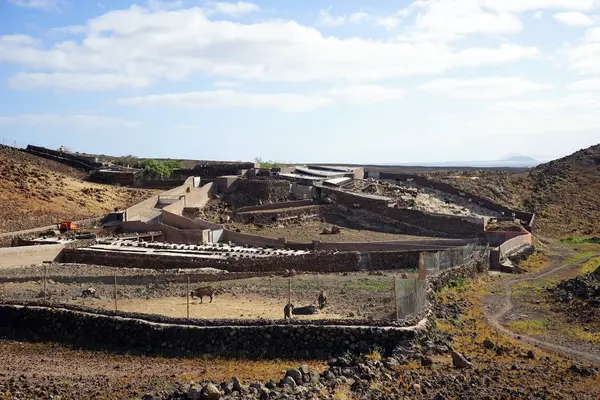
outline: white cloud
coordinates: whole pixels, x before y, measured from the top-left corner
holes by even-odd
[[[554,19],[559,22],[568,26],[583,27],[594,25],[594,21],[590,17],[583,13],[579,12],[566,12],[562,13],[558,13],[553,15]]]
[[[587,11],[593,9],[596,5],[595,0],[478,0],[481,4],[490,9],[501,12],[518,13],[541,10],[564,10]],[[451,0],[440,0],[443,1],[453,1]]]
[[[593,79],[582,80],[574,82],[568,85],[568,89],[572,91],[593,92],[600,91],[600,78],[591,78]]]
[[[543,16],[543,13],[541,11],[537,11],[533,14],[533,18],[537,20],[541,20]]]
[[[218,90],[198,92],[164,94],[143,96],[118,100],[120,105],[147,107],[203,108],[241,108],[270,109],[285,112],[306,112],[321,108],[329,107],[339,103],[360,104],[366,104],[390,101],[397,99],[403,95],[402,90],[376,86],[364,85],[353,86],[326,90],[308,94],[284,93],[253,93],[222,89]]]
[[[518,17],[506,11],[485,8],[485,2],[480,0],[463,0],[459,1],[447,0],[419,0],[412,4],[419,11],[415,20],[414,27],[409,34],[401,36],[400,40],[424,40],[447,41],[455,40],[471,34],[497,35],[512,34],[522,31],[523,26]]]
[[[600,93],[577,93],[551,99],[528,101],[507,101],[497,103],[490,107],[489,111],[483,115],[466,123],[464,129],[467,134],[481,136],[490,135],[513,136],[539,134],[547,132],[560,132],[571,134],[581,131],[600,129]]]
[[[443,43],[421,42],[404,43],[356,38],[325,37],[316,29],[301,25],[294,21],[272,20],[260,23],[246,24],[228,21],[210,21],[202,8],[153,12],[137,5],[125,10],[111,11],[87,22],[87,34],[83,39],[60,42],[46,47],[34,38],[26,36],[0,36],[0,62],[18,64],[26,68],[51,72],[124,75],[141,77],[154,81],[159,79],[180,80],[199,75],[222,79],[291,82],[326,81],[373,81],[406,76],[439,74],[451,69],[500,65],[537,57],[539,53],[538,48],[507,44],[495,47],[472,47],[457,51]]]
[[[46,11],[53,11],[59,9],[58,5],[64,1],[62,0],[8,0],[9,3],[18,6],[26,8],[35,9]]]
[[[8,82],[11,88],[28,90],[34,89],[49,88],[68,91],[100,91],[113,90],[123,88],[142,88],[149,85],[149,80],[143,77],[107,74],[87,74],[65,73],[20,73],[10,78]]]
[[[142,124],[136,121],[131,121],[113,117],[91,114],[75,114],[71,115],[51,114],[25,114],[23,115],[0,116],[0,125],[33,126],[44,126],[51,125],[68,127],[73,126],[80,128],[87,128],[91,129],[109,127],[136,127]]]
[[[258,5],[252,3],[241,1],[235,3],[225,2],[208,2],[206,5],[207,10],[210,12],[226,15],[233,16],[238,16],[259,11],[260,9]]]
[[[319,12],[319,16],[317,22],[320,26],[337,27],[349,24],[357,25],[366,24],[378,27],[382,27],[388,30],[395,29],[398,25],[400,18],[399,14],[388,16],[377,16],[364,12],[357,12],[350,14],[346,14],[335,16],[330,13],[330,9],[321,9]]]
[[[582,74],[600,74],[600,27],[586,29],[585,37],[577,44],[569,44],[563,51],[570,68]]]
[[[440,79],[429,82],[421,86],[420,89],[431,93],[445,95],[461,99],[497,99],[518,96],[534,91],[549,89],[550,85],[531,82],[518,77],[494,77],[490,78],[466,79]]]

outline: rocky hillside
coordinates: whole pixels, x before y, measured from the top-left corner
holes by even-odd
[[[80,170],[8,147],[0,146],[0,232],[8,232],[55,224],[60,220],[79,220],[103,215],[117,207],[123,209],[153,195],[155,191],[132,189],[96,184],[85,181],[87,174]]]
[[[591,314],[595,314],[594,309],[600,309],[600,266],[592,272],[588,274],[565,280],[558,284],[553,290],[553,296],[560,304],[568,304],[579,307]]]
[[[566,157],[543,164],[526,171],[511,172],[501,171],[473,171],[434,173],[428,175],[437,180],[450,183],[458,187],[506,205],[536,213],[536,227],[538,232],[544,235],[557,237],[591,235],[600,233],[600,159],[600,144],[577,152]]]

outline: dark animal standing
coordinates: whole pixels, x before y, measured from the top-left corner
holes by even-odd
[[[294,308],[293,304],[289,303],[285,305],[284,310],[284,320],[293,318],[292,317],[292,312]]]
[[[203,297],[210,297],[210,303],[212,303],[214,295],[218,294],[218,289],[208,286],[204,287],[200,287],[192,291],[191,291],[190,295],[194,298],[200,298],[202,304],[203,300]]]
[[[323,289],[320,294],[318,298],[318,300],[319,308],[322,309],[325,307],[327,300],[327,295],[325,290]]]

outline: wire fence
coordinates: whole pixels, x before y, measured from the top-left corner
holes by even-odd
[[[481,258],[486,249],[486,248],[476,244],[469,244],[464,246],[436,252],[424,252],[421,256],[421,262],[427,272],[427,275],[434,275],[447,269],[466,264],[470,261]]]
[[[196,319],[259,319],[278,320],[282,319],[337,320],[356,319],[378,321],[395,321],[420,313],[426,303],[427,279],[442,270],[459,265],[480,256],[481,248],[469,247],[434,253],[423,253],[422,260],[426,268],[375,272],[358,272],[338,274],[300,274],[290,277],[273,275],[241,276],[216,270],[161,270],[116,268],[73,264],[48,264],[4,270],[0,280],[0,298],[5,301],[27,302],[32,301],[54,304],[70,304],[102,309]]]

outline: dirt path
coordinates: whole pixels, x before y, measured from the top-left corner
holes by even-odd
[[[538,280],[547,276],[556,274],[565,269],[579,265],[593,258],[600,256],[600,252],[586,259],[564,264],[559,261],[559,265],[554,264],[547,270],[535,275],[514,279],[506,280],[502,282],[504,296],[487,296],[484,303],[484,313],[489,323],[497,330],[516,339],[552,352],[557,352],[566,356],[574,358],[581,361],[590,362],[600,365],[600,356],[569,347],[546,341],[526,335],[515,333],[506,327],[500,322],[502,318],[512,310],[514,306],[512,299],[512,287],[519,283]],[[491,310],[498,310],[494,312]]]
[[[8,237],[40,232],[57,229],[56,223],[55,225],[51,225],[23,230],[10,232],[0,233],[0,238]],[[93,217],[87,219],[76,221],[72,221],[76,224],[83,224],[97,220],[102,217]]]

